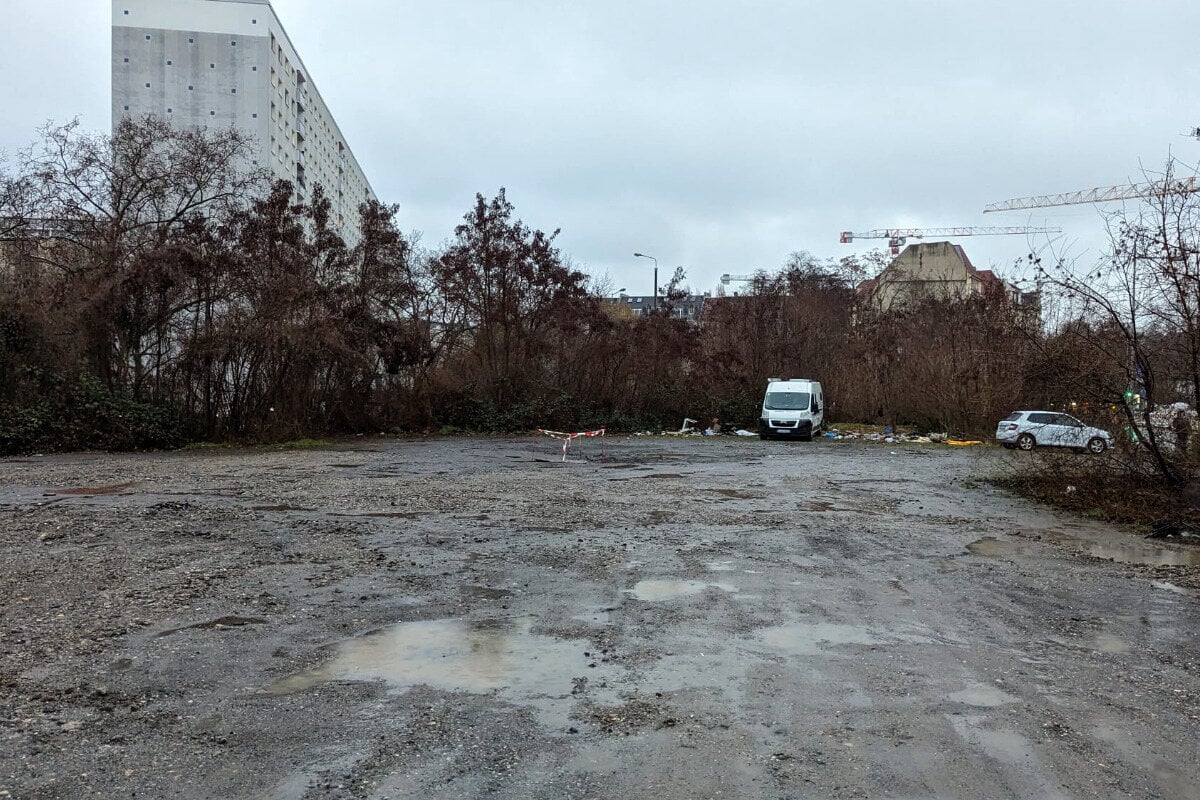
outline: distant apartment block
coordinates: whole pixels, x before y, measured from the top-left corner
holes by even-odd
[[[112,100],[114,125],[124,116],[158,115],[179,127],[239,128],[255,137],[258,149],[249,166],[266,168],[274,178],[291,181],[300,200],[310,199],[313,185],[321,183],[333,205],[333,218],[348,240],[357,240],[358,206],[376,196],[268,0],[113,0]]]
[[[630,319],[647,315],[657,308],[668,311],[671,318],[682,319],[699,324],[706,303],[710,298],[706,295],[690,295],[672,300],[665,297],[659,297],[656,305],[654,296],[633,296],[622,294],[617,298],[604,298],[605,308],[613,318],[623,318]]]

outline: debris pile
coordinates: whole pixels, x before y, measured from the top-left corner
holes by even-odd
[[[869,442],[892,444],[942,444],[961,447],[982,445],[983,441],[977,440],[957,439],[946,433],[931,432],[923,434],[899,432],[890,427],[879,430],[869,430],[828,428],[820,437],[829,440]],[[757,437],[756,433],[743,429],[731,430],[727,428],[723,430],[716,430],[712,428],[702,431],[691,426],[697,422],[691,419],[685,419],[680,430],[655,432],[651,431],[635,432],[633,436],[644,437],[656,436],[673,437],[681,437],[723,435],[734,435],[742,437]]]

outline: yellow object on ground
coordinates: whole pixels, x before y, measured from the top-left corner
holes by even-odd
[[[982,445],[983,441],[969,440],[947,440],[946,443],[951,446],[957,446],[961,447],[968,446],[975,446]]]

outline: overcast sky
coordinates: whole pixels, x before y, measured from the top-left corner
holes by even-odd
[[[1134,181],[1173,153],[1191,165],[1200,160],[1200,143],[1180,135],[1200,124],[1200,69],[1194,52],[1200,3],[1181,1],[836,2],[607,0],[587,3],[534,0],[275,0],[274,6],[380,198],[401,204],[401,224],[433,246],[448,238],[478,191],[490,196],[503,185],[519,216],[534,228],[561,228],[560,247],[581,267],[635,293],[650,293],[650,264],[632,257],[634,250],[655,255],[664,273],[684,264],[694,289],[712,289],[719,275],[777,267],[796,249],[827,257],[868,250],[873,242],[839,245],[838,231],[904,226],[1058,224],[1076,252],[1097,253],[1104,243],[1096,206],[982,215],[989,201]],[[4,0],[5,24],[0,30],[0,148],[10,152],[28,143],[40,122],[78,117],[91,129],[109,128],[110,0]],[[1029,249],[1023,237],[960,239],[977,266],[1001,269]]]

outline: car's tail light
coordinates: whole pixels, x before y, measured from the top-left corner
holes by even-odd
[[[1019,426],[1015,423],[1013,423],[1009,425],[1008,430],[1011,431],[1016,431]]]

